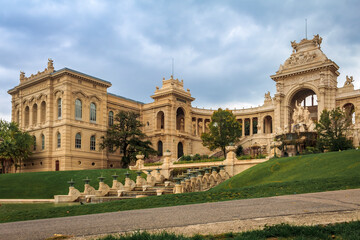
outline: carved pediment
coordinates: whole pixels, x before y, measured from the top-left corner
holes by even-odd
[[[58,89],[54,91],[54,96],[60,96],[64,94],[64,92],[65,91],[61,90]]]
[[[81,98],[88,98],[88,97],[84,92],[80,91],[74,91],[73,93],[72,91],[73,95],[74,95]]]
[[[47,99],[47,95],[42,93],[37,97],[37,100],[41,100],[42,98],[42,100]]]
[[[99,102],[101,101],[101,99],[95,95],[92,95],[89,97],[90,99],[91,100]]]

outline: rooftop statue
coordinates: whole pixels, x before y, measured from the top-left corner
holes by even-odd
[[[354,82],[353,77],[354,76],[347,77],[349,76],[346,76],[346,80],[344,84],[344,88],[345,86],[354,85],[352,83]]]

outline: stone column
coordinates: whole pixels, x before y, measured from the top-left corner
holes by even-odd
[[[199,120],[200,119],[196,118],[196,136],[199,136],[199,131],[198,124]]]
[[[245,120],[243,117],[242,122],[242,137],[246,136],[245,135]]]
[[[254,135],[253,134],[253,118],[252,117],[248,119],[250,119],[250,136]]]

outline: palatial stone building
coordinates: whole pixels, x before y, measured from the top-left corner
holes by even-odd
[[[29,161],[23,164],[22,171],[36,171],[67,170],[101,168],[120,168],[121,152],[109,153],[99,150],[99,143],[109,125],[113,124],[114,116],[119,110],[134,111],[140,114],[140,120],[144,124],[143,131],[150,139],[154,148],[160,152],[168,150],[174,153],[175,157],[184,154],[210,154],[209,150],[202,146],[200,135],[207,130],[213,110],[193,108],[191,104],[194,100],[189,89],[185,90],[183,82],[172,78],[162,80],[162,87],[157,87],[152,97],[154,101],[146,104],[106,92],[112,83],[66,68],[55,71],[52,60],[49,60],[47,68],[42,72],[27,77],[21,72],[19,85],[8,91],[12,96],[12,121],[17,122],[22,129],[27,131],[35,137],[34,153]],[[308,109],[312,120],[317,120],[322,110],[338,107],[344,108],[353,118],[352,136],[355,146],[359,145],[360,120],[359,116],[360,100],[360,90],[354,90],[353,77],[347,77],[344,87],[337,88],[338,64],[327,58],[320,48],[322,40],[317,34],[313,39],[303,39],[300,43],[290,42],[293,50],[290,56],[271,78],[276,84],[276,93],[272,98],[269,92],[265,94],[264,104],[258,107],[232,111],[242,126],[242,137],[240,143],[244,148],[256,145],[260,146],[263,152],[269,153],[275,135],[291,131],[292,114],[296,103],[300,103]]]

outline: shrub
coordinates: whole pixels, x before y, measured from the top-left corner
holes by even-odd
[[[173,179],[173,178],[178,176],[187,171],[187,168],[174,168],[172,172],[170,174],[170,178]]]
[[[241,156],[243,153],[243,147],[240,145],[238,145],[235,152],[237,157]]]
[[[320,152],[318,148],[314,147],[311,147],[309,146],[305,148],[304,154],[308,154],[319,153]]]
[[[196,154],[194,155],[192,160],[200,160],[201,158],[200,154]]]
[[[252,159],[251,155],[243,155],[239,157],[236,158],[239,160],[245,160]]]
[[[193,158],[189,155],[183,155],[180,159],[179,161],[191,161],[192,159]]]

